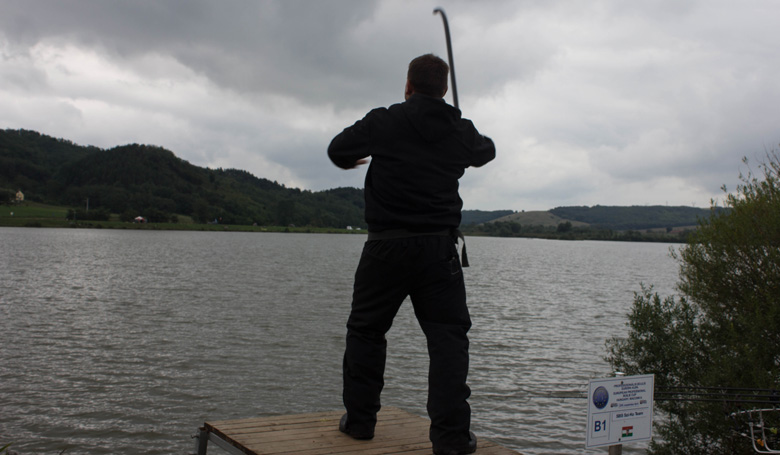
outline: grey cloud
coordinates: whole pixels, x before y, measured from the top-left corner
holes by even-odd
[[[158,53],[170,55],[196,71],[204,74],[220,86],[242,92],[283,92],[296,97],[324,100],[323,86],[339,86],[338,81],[351,74],[360,79],[366,78],[365,71],[350,58],[356,45],[348,39],[350,30],[362,21],[370,19],[377,6],[375,1],[343,1],[311,2],[295,0],[255,2],[245,1],[212,2],[203,0],[157,1],[99,1],[55,0],[34,2],[10,0],[0,6],[0,26],[11,43],[19,47],[29,47],[43,40],[51,39],[96,49],[116,59],[124,59],[146,53]]]
[[[406,65],[411,57],[427,52],[446,55],[441,19],[431,14],[438,1],[290,0],[240,1],[0,0],[0,127],[26,127],[78,141],[100,138],[106,145],[150,140],[197,164],[225,163],[277,181],[289,177],[310,189],[362,185],[363,171],[343,172],[330,166],[323,152],[331,136],[359,118],[367,109],[401,101]],[[776,0],[715,0],[632,2],[613,0],[507,0],[486,2],[452,0],[444,2],[453,35],[461,107],[479,129],[497,142],[500,157],[495,164],[466,175],[463,190],[499,208],[546,208],[567,204],[610,204],[602,195],[612,193],[629,200],[640,187],[644,197],[662,181],[681,181],[680,204],[706,193],[718,195],[720,185],[734,186],[742,156],[752,157],[780,141],[777,129],[780,66],[774,23],[779,12]],[[91,84],[67,79],[67,87],[52,85],[67,78],[48,67],[48,75],[35,54],[37,44],[66,50],[70,46],[96,54],[126,75],[132,72],[142,82],[124,94],[116,83]],[[155,103],[168,79],[202,94],[196,101],[185,99],[192,91],[176,90],[178,99]],[[94,104],[122,114],[122,119],[95,118]],[[323,127],[293,125],[298,115],[315,124],[321,115]],[[149,124],[152,115],[164,116],[172,125]],[[528,155],[524,160],[500,159]]]

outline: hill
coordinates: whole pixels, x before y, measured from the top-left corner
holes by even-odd
[[[600,206],[588,207],[560,207],[547,211],[534,211],[514,213],[478,225],[466,226],[462,229],[468,234],[508,237],[524,237],[571,240],[596,240],[662,242],[685,242],[690,234],[698,225],[699,220],[709,217],[711,213],[710,209],[700,209],[689,207],[643,206],[621,207],[610,207]]]
[[[554,215],[573,222],[585,223],[600,229],[629,230],[665,229],[694,226],[698,225],[699,219],[710,217],[711,209],[704,209],[680,206],[603,206],[597,205],[590,207],[583,206],[563,207],[558,207],[548,211]]]
[[[580,206],[558,207],[548,211],[542,211],[512,212],[507,215],[485,220],[484,223],[507,224],[517,224],[528,227],[551,227],[556,228],[563,224],[570,224],[565,228],[603,230],[680,230],[680,228],[692,228],[698,225],[699,219],[710,217],[711,209],[704,209],[689,207],[648,206],[597,206],[592,207]],[[498,214],[498,212],[483,212],[487,214]]]
[[[502,222],[517,223],[522,225],[537,226],[557,226],[562,223],[569,222],[578,227],[587,226],[587,223],[565,219],[554,214],[550,211],[528,211],[526,212],[518,212],[490,221],[498,223]]]
[[[81,214],[80,219],[108,212],[122,214],[127,220],[142,214],[151,221],[166,222],[181,214],[200,222],[218,222],[228,224],[291,225],[325,227],[364,226],[362,189],[340,188],[317,192],[290,188],[237,169],[212,169],[195,166],[175,156],[171,151],[155,146],[132,144],[106,150],[78,145],[66,140],[53,138],[33,131],[19,130],[2,130],[0,134],[0,189],[8,195],[22,188],[27,200],[48,204],[90,208],[89,213]]]
[[[466,226],[479,224],[492,221],[515,213],[511,210],[488,211],[476,210],[463,210],[462,215],[461,226]]]

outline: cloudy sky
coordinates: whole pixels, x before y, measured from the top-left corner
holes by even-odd
[[[374,107],[401,102],[408,60],[429,51],[447,58],[442,19],[431,11],[443,6],[450,22],[461,110],[498,146],[497,160],[480,169],[469,169],[460,184],[466,209],[544,210],[567,205],[682,205],[708,207],[712,198],[723,200],[722,185],[733,191],[740,172],[746,173],[743,155],[756,163],[780,143],[780,42],[777,31],[780,3],[776,0],[544,0],[481,1],[461,0],[218,0],[0,0],[0,128],[29,129],[82,144],[108,148],[129,143],[156,144],[197,166],[242,169],[289,186],[313,190],[362,185],[366,167],[345,172],[329,163],[325,151],[331,138]]]

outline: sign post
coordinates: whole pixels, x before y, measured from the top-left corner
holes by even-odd
[[[650,441],[652,433],[654,375],[640,375],[594,380],[589,381],[588,400],[588,426],[586,434],[586,448],[590,449],[599,447],[645,441]]]

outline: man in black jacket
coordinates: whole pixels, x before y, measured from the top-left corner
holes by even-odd
[[[427,407],[431,421],[430,436],[435,454],[453,455],[472,453],[476,450],[476,439],[470,428],[469,388],[466,383],[468,368],[468,331],[471,325],[466,299],[464,280],[456,244],[461,217],[462,201],[458,192],[458,181],[468,167],[484,165],[495,157],[495,147],[490,139],[478,133],[471,121],[460,117],[462,112],[444,102],[449,66],[431,53],[414,59],[409,66],[405,91],[405,102],[372,110],[362,119],[335,137],[328,148],[328,154],[333,163],[344,169],[354,168],[371,160],[365,179],[365,216],[369,232],[356,273],[343,367],[343,400],[347,411],[340,423],[340,430],[356,439],[372,439],[382,390],[387,346],[385,337],[400,306],[407,296],[411,298],[415,313],[427,340],[429,356],[429,387]]]

